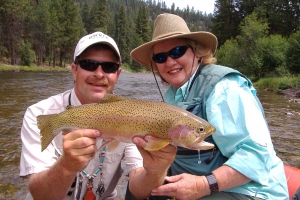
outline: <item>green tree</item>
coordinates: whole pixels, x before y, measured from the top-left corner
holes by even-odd
[[[48,45],[47,41],[50,36],[51,32],[50,31],[50,19],[51,21],[50,14],[50,2],[47,0],[39,0],[33,7],[31,14],[32,15],[29,27],[31,36],[32,36],[31,41],[32,47],[35,52],[37,59],[37,65],[41,65],[45,59],[47,46]]]
[[[247,16],[243,21],[240,26],[241,34],[236,37],[236,39],[227,40],[225,43],[216,54],[220,64],[232,67],[240,71],[245,74],[254,78],[259,78],[268,76],[277,75],[282,72],[287,71],[285,68],[285,53],[287,48],[287,44],[286,39],[279,35],[272,35],[268,36],[268,25],[265,21],[258,19],[257,15],[255,12],[252,14]]]
[[[2,33],[1,38],[2,41],[4,41],[4,45],[7,46],[8,53],[11,61],[10,60],[11,65],[13,65],[17,64],[19,48],[21,43],[24,31],[26,25],[26,21],[30,7],[29,1],[25,0],[11,0],[9,1],[5,1],[1,2],[0,8],[1,24],[1,28],[0,28]]]
[[[84,24],[85,30],[88,32],[86,33],[90,33],[92,32],[91,29],[92,28],[91,25],[90,12],[90,8],[88,0],[84,0],[83,5],[81,9],[81,12],[80,12],[83,24]]]
[[[296,33],[292,34],[290,38],[289,39],[289,44],[288,48],[286,52],[286,56],[287,66],[291,73],[300,74],[300,36],[300,31],[299,29]]]
[[[128,63],[130,62],[129,51],[128,45],[129,41],[128,25],[128,23],[124,5],[122,5],[117,16],[117,25],[116,38],[115,38],[117,42],[123,62],[127,62]]]
[[[171,13],[174,14],[175,12],[175,5],[176,4],[172,3],[171,8]]]
[[[95,0],[92,6],[90,13],[91,26],[91,30],[92,32],[96,31],[100,31],[104,33],[107,33],[108,17],[109,16],[107,8],[108,2],[108,0]]]
[[[300,24],[300,5],[299,1],[275,0],[277,1],[271,0],[267,0],[262,2],[262,5],[257,8],[256,7],[256,12],[258,12],[258,8],[262,7],[261,10],[264,11],[261,16],[262,18],[266,18],[269,24],[270,32],[270,34],[279,34],[283,36],[288,36],[293,33],[297,30],[299,30]]]
[[[252,14],[247,16],[242,22],[240,26],[241,31],[241,35],[237,36],[241,49],[242,60],[244,63],[245,69],[245,73],[248,74],[254,75],[254,77],[262,77],[263,75],[263,62],[261,52],[257,43],[258,39],[262,38],[267,36],[268,32],[268,24],[262,20],[258,20],[256,12]]]
[[[235,39],[230,39],[232,40],[227,40],[219,49],[216,53],[216,57],[218,60],[218,64],[226,66],[231,67],[238,70],[242,72],[246,71],[242,62],[241,55],[240,46],[237,40]]]
[[[283,75],[285,74],[278,74],[279,72],[282,73],[289,71],[286,67],[286,57],[285,57],[288,45],[287,39],[283,37],[280,35],[271,35],[267,37],[262,37],[257,40],[256,42],[257,50],[261,57],[262,63],[261,73],[261,77],[270,76]]]
[[[61,5],[63,12],[60,16],[59,22],[60,20],[61,31],[58,38],[57,39],[59,42],[59,57],[60,59],[59,66],[62,67],[64,66],[64,62],[68,56],[68,54],[73,56],[73,52],[77,41],[83,33],[83,29],[84,31],[82,20],[80,16],[79,10],[75,3],[74,4],[74,0],[62,0]]]
[[[29,66],[34,62],[35,58],[35,53],[32,49],[31,47],[31,43],[30,43],[27,41],[22,41],[21,40],[19,53],[21,61],[21,65],[25,66]]]
[[[51,33],[48,38],[49,52],[50,50],[49,57],[49,64],[50,66],[52,62],[52,66],[55,67],[56,65],[56,61],[59,48],[60,41],[59,40],[62,30],[61,31],[62,27],[60,24],[60,19],[63,17],[59,16],[63,14],[63,12],[61,6],[61,0],[51,0],[50,9],[50,20],[51,18],[49,29],[50,27],[50,33]]]
[[[163,11],[168,13],[173,12],[178,15],[184,17],[192,31],[207,30],[211,23],[211,16],[203,15],[188,7],[182,11],[172,3],[173,8],[168,8],[165,2],[156,0],[149,0],[145,1],[139,0],[128,0],[124,1],[120,0],[53,0],[0,0],[0,60],[5,62],[10,61],[11,64],[19,64],[21,53],[22,41],[27,41],[25,46],[29,46],[36,54],[36,64],[40,65],[45,61],[49,61],[49,66],[63,66],[72,60],[72,56],[75,45],[79,37],[96,30],[104,32],[114,37],[116,36],[117,31],[124,30],[126,33],[124,41],[120,44],[122,48],[124,61],[131,63],[131,60],[127,61],[130,50],[143,43],[148,42],[151,38],[151,29],[154,19]],[[116,17],[119,13],[122,4],[125,6],[125,14],[127,23],[117,25],[119,20],[122,21]],[[141,24],[140,28],[136,29],[137,22]],[[138,65],[134,67],[138,70]],[[80,17],[78,14],[80,8]],[[137,33],[136,30],[142,30]],[[126,48],[122,47],[126,44]]]
[[[240,19],[238,10],[236,8],[236,2],[233,0],[216,0],[215,3],[214,18],[212,18],[213,26],[212,25],[211,30],[217,37],[219,42],[219,46],[220,46],[225,43],[226,40],[232,38],[236,37],[239,33],[238,26],[240,23]]]
[[[148,11],[146,6],[141,6],[138,12],[138,16],[137,17],[135,29],[138,35],[139,35],[143,42],[147,42],[150,41],[151,36],[151,32],[149,22]]]

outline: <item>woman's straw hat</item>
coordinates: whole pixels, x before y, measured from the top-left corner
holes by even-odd
[[[146,43],[138,47],[131,51],[131,56],[135,61],[144,66],[151,69],[151,50],[154,45],[159,42],[165,40],[173,38],[182,38],[194,40],[206,47],[210,48],[212,53],[214,54],[216,50],[217,46],[217,40],[216,36],[211,33],[202,31],[196,32],[190,32],[190,31],[185,21],[180,17],[176,15],[166,13],[164,14],[159,14],[154,23],[152,41]],[[158,71],[157,70],[155,63],[152,67],[154,72]]]

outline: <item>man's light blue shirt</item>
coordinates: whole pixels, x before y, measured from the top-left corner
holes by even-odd
[[[260,104],[256,99],[256,91],[253,87],[249,85],[246,79],[236,74],[229,74],[221,79],[215,86],[207,100],[206,105],[206,109],[207,119],[212,125],[216,127],[216,131],[212,136],[223,155],[230,159],[223,164],[233,168],[253,181],[241,186],[227,190],[229,192],[234,192],[259,197],[265,199],[288,199],[288,193],[286,179],[284,174],[282,161],[276,156],[271,139],[268,127]],[[189,95],[187,90],[192,78],[180,88],[176,90],[174,87],[170,87],[167,91],[164,96],[167,103],[175,105],[179,103]]]

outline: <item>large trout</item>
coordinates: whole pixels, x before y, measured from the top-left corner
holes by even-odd
[[[149,151],[158,150],[171,143],[172,144],[186,148],[198,150],[210,149],[215,146],[202,140],[214,132],[215,128],[206,121],[189,112],[178,107],[161,102],[131,99],[115,95],[107,94],[99,103],[93,104],[88,104],[80,106],[68,106],[66,110],[58,114],[43,115],[37,116],[37,123],[40,130],[42,152],[48,146],[56,135],[62,131],[65,133],[78,129],[86,129],[86,128],[99,130],[101,134],[101,138],[110,141],[115,140],[125,142],[131,142],[134,136],[142,136],[151,135],[158,139],[149,141],[145,149]]]

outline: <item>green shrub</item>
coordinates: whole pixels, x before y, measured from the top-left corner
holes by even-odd
[[[289,40],[289,46],[287,50],[286,55],[287,66],[289,70],[293,73],[298,74],[300,73],[300,30],[297,31],[297,32],[292,35],[291,36]]]
[[[284,76],[286,77],[268,78],[262,78],[258,80],[258,81],[254,83],[255,87],[260,88],[269,88],[275,90],[279,90],[291,88],[300,88],[300,76]]]
[[[26,66],[31,66],[32,62],[33,63],[35,59],[35,52],[32,50],[31,45],[28,41],[22,41],[20,47],[20,49],[19,53],[21,61],[21,65]]]
[[[236,40],[230,39],[232,40],[227,40],[220,48],[216,53],[216,57],[218,60],[218,64],[226,66],[233,68],[242,72],[244,71],[243,66],[241,61],[241,57],[239,56],[240,52],[240,48]]]
[[[286,52],[288,45],[287,39],[282,37],[281,35],[269,35],[271,36],[261,38],[257,41],[257,45],[259,49],[260,57],[261,57],[262,65],[261,71],[262,75],[261,77],[275,76],[277,75],[281,76],[285,75],[286,70],[287,70],[285,66]],[[282,74],[275,74],[277,73],[284,73]],[[277,70],[275,69],[280,68]]]

